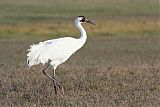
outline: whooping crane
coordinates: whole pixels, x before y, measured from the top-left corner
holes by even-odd
[[[81,23],[87,22],[88,23],[95,24],[83,16],[78,16],[75,20],[75,26],[79,29],[80,33],[80,38],[76,39],[78,38],[67,37],[55,39],[49,40],[43,42],[37,43],[39,44],[34,44],[30,46],[30,49],[28,49],[29,53],[27,55],[27,63],[29,67],[29,68],[34,65],[40,64],[41,63],[43,64],[48,63],[47,67],[43,70],[44,75],[45,75],[51,79],[53,81],[55,90],[55,94],[57,94],[57,91],[56,84],[64,91],[63,87],[61,85],[55,78],[55,73],[57,66],[63,63],[64,62],[73,54],[85,44],[87,37],[86,31],[85,30],[82,26]],[[50,75],[45,72],[51,67],[53,68],[53,76]]]

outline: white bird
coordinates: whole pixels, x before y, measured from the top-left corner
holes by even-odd
[[[78,29],[80,32],[80,38],[76,39],[78,38],[67,37],[55,39],[49,40],[43,42],[37,43],[39,44],[34,44],[30,46],[30,49],[28,49],[29,53],[27,55],[27,63],[29,67],[42,63],[43,64],[48,63],[48,65],[43,71],[43,73],[47,76],[52,80],[53,80],[55,90],[55,94],[57,94],[56,83],[58,84],[59,88],[62,88],[60,83],[55,79],[55,71],[58,65],[62,64],[64,62],[73,54],[85,44],[87,37],[86,31],[85,30],[82,26],[81,23],[87,22],[88,23],[95,24],[83,16],[78,16],[75,20],[75,25]],[[53,68],[53,76],[50,75],[46,73],[46,72],[50,66],[51,67]]]

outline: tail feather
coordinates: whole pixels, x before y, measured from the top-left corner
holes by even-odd
[[[36,45],[34,44],[30,46],[30,49],[28,49],[29,53],[27,55],[28,59],[27,57],[27,63],[30,68],[32,65],[36,65],[40,63],[44,63],[43,64],[47,62],[47,60],[43,58],[39,58],[41,57],[41,53],[42,54],[45,52],[43,46],[43,44],[41,43],[37,44]]]

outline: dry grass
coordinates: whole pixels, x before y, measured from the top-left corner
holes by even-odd
[[[78,0],[74,3],[73,0],[60,0],[58,1],[52,0],[0,0],[0,73],[0,107],[152,107],[156,107],[160,106],[160,35],[158,9],[159,9],[158,0],[134,0]],[[55,95],[52,81],[51,81],[43,75],[42,70],[45,67],[41,65],[35,66],[30,69],[27,67],[26,60],[26,51],[30,44],[36,43],[51,38],[65,36],[72,36],[79,35],[79,32],[73,27],[73,17],[79,15],[84,15],[90,17],[97,24],[96,26],[84,25],[88,33],[88,40],[86,45],[66,62],[58,67],[57,74],[65,89],[65,96]]]
[[[123,34],[127,35],[125,34],[131,35],[139,33],[144,33],[155,34],[160,33],[159,25],[158,22],[158,18],[154,17],[146,18],[147,17],[131,18],[132,17],[128,18],[120,17],[118,18],[113,18],[97,19],[91,19],[98,25],[94,26],[86,24],[84,25],[87,30],[88,34],[94,36],[104,36],[108,35],[110,36]],[[74,28],[76,27],[72,24],[74,23],[72,19],[69,19],[71,20],[65,22],[59,21],[52,22],[48,23],[44,22],[40,23],[32,23],[16,25],[8,24],[2,24],[0,27],[0,38],[5,38],[9,37],[12,38],[24,38],[24,37],[28,36],[29,40],[31,38],[41,37],[45,37],[63,36],[61,35],[66,36],[70,35],[75,36],[75,34],[77,35],[80,33]]]
[[[37,41],[8,40],[1,40],[0,43],[1,48],[0,51],[0,69],[1,73],[0,78],[0,106],[3,107],[47,107],[55,106],[60,107],[104,107],[108,106],[115,107],[119,106],[128,107],[147,107],[156,106],[158,107],[160,98],[160,48],[159,50],[160,44],[160,37],[155,35],[155,36],[134,36],[102,37],[89,37],[87,44],[83,48],[70,58],[70,60],[58,67],[57,72],[59,79],[63,83],[65,90],[65,94],[63,97],[59,95],[55,96],[52,82],[45,77],[41,71],[44,67],[42,65],[36,66],[30,69],[27,68],[26,61],[26,50],[30,44]]]

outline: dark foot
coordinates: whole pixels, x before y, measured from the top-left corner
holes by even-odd
[[[54,87],[55,93],[57,96],[57,88],[55,83],[54,81]]]

